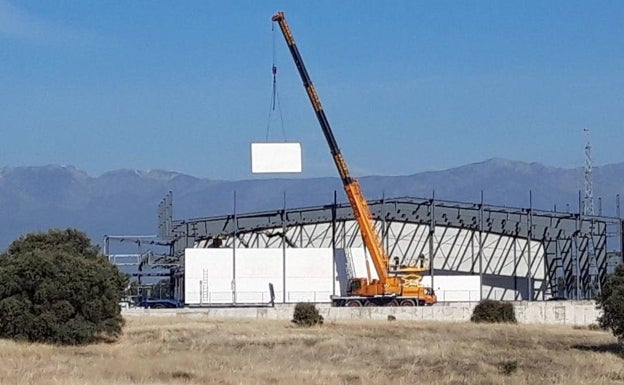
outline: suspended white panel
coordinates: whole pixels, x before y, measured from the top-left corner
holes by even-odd
[[[301,147],[300,143],[251,143],[252,173],[302,173]]]

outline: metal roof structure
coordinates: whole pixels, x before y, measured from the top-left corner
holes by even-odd
[[[389,255],[398,257],[405,263],[422,255],[430,258],[433,276],[443,274],[479,274],[482,278],[484,298],[539,300],[553,298],[593,298],[599,293],[609,271],[621,260],[623,239],[622,234],[623,223],[620,218],[497,206],[480,203],[467,203],[415,198],[395,198],[369,201],[376,227],[381,234]],[[175,262],[182,257],[186,248],[197,247],[233,247],[238,248],[267,247],[362,247],[362,241],[349,204],[335,202],[323,206],[283,209],[270,211],[178,220],[173,220],[173,200],[170,192],[159,205],[159,238],[170,245],[171,251],[168,261]]]

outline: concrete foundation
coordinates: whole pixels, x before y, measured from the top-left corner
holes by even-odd
[[[432,321],[464,322],[469,321],[476,303],[457,303],[439,304],[429,307],[373,307],[351,308],[338,308],[323,304],[316,306],[327,321],[355,319],[360,320],[386,320],[389,314],[395,316],[397,320]],[[584,326],[597,323],[600,312],[593,301],[567,301],[527,302],[513,302],[518,322],[524,324],[538,324]],[[278,305],[272,308],[268,307],[246,308],[194,308],[172,309],[122,309],[122,315],[127,317],[146,316],[186,316],[190,315],[205,316],[212,318],[241,318],[287,320],[292,319],[294,304]]]

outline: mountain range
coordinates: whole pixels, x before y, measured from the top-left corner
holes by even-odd
[[[49,165],[32,167],[5,167],[0,173],[0,249],[6,248],[10,242],[22,234],[34,231],[44,231],[52,227],[75,227],[88,233],[95,243],[100,243],[104,235],[145,235],[157,233],[157,206],[168,191],[172,191],[174,219],[202,217],[232,213],[234,209],[234,192],[236,192],[236,212],[241,213],[283,208],[284,200],[288,208],[327,204],[333,201],[333,195],[336,190],[339,202],[346,201],[339,178],[282,178],[227,181],[205,179],[170,171],[116,170],[94,177],[72,166]],[[486,204],[520,207],[529,207],[529,191],[532,191],[532,207],[540,209],[578,212],[579,191],[583,189],[583,168],[565,169],[502,159],[491,159],[486,161],[440,171],[425,172],[404,176],[368,176],[359,178],[365,196],[369,199],[400,197],[431,197],[434,191],[437,199],[471,202],[479,202],[482,190]],[[615,195],[624,193],[624,162],[593,168],[593,181],[596,212],[601,206],[603,215],[615,216]]]

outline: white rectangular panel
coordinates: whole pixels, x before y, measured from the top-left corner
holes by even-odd
[[[290,248],[286,250],[286,302],[329,302],[332,293],[334,282],[333,252],[331,248],[300,249]]]
[[[433,278],[434,286],[433,288],[439,302],[472,302],[481,300],[481,294],[480,277],[477,275],[454,275],[446,276],[440,275]],[[422,283],[424,286],[431,287],[431,276],[423,276]]]
[[[302,173],[301,148],[300,143],[251,143],[252,173]]]
[[[249,248],[249,249],[236,249],[236,303],[268,303],[270,300],[269,283],[273,284],[276,297],[275,302],[282,302],[283,249],[279,248],[273,248],[259,249]]]
[[[232,290],[233,254],[233,250],[229,248],[215,249],[189,248],[185,250],[184,265],[184,271],[185,275],[184,280],[185,304],[231,303],[233,299]]]

